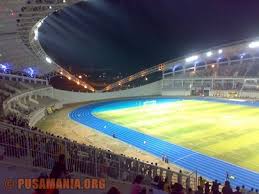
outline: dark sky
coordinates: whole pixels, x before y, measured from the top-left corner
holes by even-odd
[[[48,54],[58,63],[63,65],[64,67],[71,66],[73,70],[88,71],[93,69],[119,71],[132,73],[165,61],[196,51],[242,39],[259,36],[259,0],[90,0],[67,8],[63,12],[50,16],[40,30],[40,39]]]

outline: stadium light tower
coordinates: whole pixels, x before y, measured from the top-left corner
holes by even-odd
[[[256,41],[252,42],[248,45],[250,49],[251,48],[255,48],[259,47],[259,41]]]

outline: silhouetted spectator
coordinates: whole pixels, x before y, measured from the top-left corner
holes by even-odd
[[[180,170],[178,174],[178,178],[177,179],[179,184],[182,185],[182,171]]]
[[[210,183],[208,182],[206,182],[205,187],[205,194],[209,194],[210,192]]]
[[[246,191],[245,185],[242,185],[241,190],[240,190],[242,194],[247,194],[247,189]]]
[[[182,185],[178,183],[176,183],[172,186],[171,191],[171,193],[174,194],[184,194]]]
[[[133,180],[133,184],[131,190],[131,194],[140,194],[142,190],[141,184],[143,180],[143,176],[141,175],[137,175],[134,181]]]
[[[218,181],[217,180],[213,181],[213,182],[211,190],[213,194],[218,194],[219,192],[219,187],[220,183],[216,182]]]
[[[59,157],[59,161],[55,163],[50,175],[50,178],[60,178],[64,177],[67,173],[65,161],[65,155],[63,154],[62,153]]]
[[[115,187],[111,187],[107,193],[108,194],[120,194],[120,191]]]
[[[225,184],[223,188],[222,189],[222,193],[225,194],[232,194],[233,193],[232,189],[230,185],[230,182],[229,181],[225,181]]]
[[[62,153],[59,157],[59,161],[55,163],[50,175],[50,178],[55,178],[55,179],[64,177],[67,174],[65,160],[65,155],[63,154]],[[59,194],[59,191],[60,190],[56,189],[52,191],[48,191],[46,192],[51,192],[51,194]]]
[[[198,186],[196,192],[195,190],[195,194],[203,194],[203,190],[201,186]]]
[[[188,188],[187,192],[185,193],[188,194],[193,194],[192,188]]]
[[[163,191],[167,192],[168,193],[172,192],[171,191],[171,185],[169,183],[168,178],[165,178],[165,180],[163,186]]]
[[[201,177],[203,176],[200,176],[199,179],[199,184],[202,190],[204,190],[205,181],[206,180]]]
[[[255,188],[251,188],[248,192],[248,194],[255,194],[254,189]]]
[[[237,185],[236,190],[234,193],[235,194],[242,194],[240,190],[240,186],[239,188]]]

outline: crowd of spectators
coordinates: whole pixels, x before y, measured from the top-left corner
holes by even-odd
[[[11,127],[8,125],[1,125],[0,136],[0,148],[1,160],[9,159],[14,159],[18,162],[31,158],[30,165],[47,169],[51,169],[55,166],[55,162],[60,154],[65,153],[66,155],[66,172],[77,174],[84,174],[90,176],[94,176],[106,178],[110,178],[129,182],[133,182],[133,187],[138,190],[138,185],[142,185],[142,184],[151,186],[153,189],[162,190],[167,193],[178,194],[186,193],[187,194],[230,194],[257,194],[259,190],[254,190],[246,191],[244,185],[241,189],[238,187],[233,191],[228,180],[223,187],[216,181],[211,183],[206,181],[201,177],[199,179],[199,186],[195,191],[189,177],[184,175],[181,171],[177,173],[172,171],[160,168],[155,164],[149,164],[142,162],[136,158],[130,158],[123,155],[117,155],[108,150],[104,150],[91,146],[77,143],[77,142],[48,133],[43,132],[37,128],[31,128],[27,130],[21,128]],[[16,119],[11,118],[13,123],[17,123]],[[173,173],[177,176],[174,180],[172,177]],[[139,191],[142,193],[148,192],[144,190]]]

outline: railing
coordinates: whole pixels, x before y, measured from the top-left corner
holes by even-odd
[[[2,154],[0,162],[28,168],[52,169],[54,163],[60,154],[65,154],[67,168],[71,173],[85,176],[86,175],[92,177],[102,177],[111,180],[116,180],[128,182],[132,182],[136,176],[140,174],[144,176],[144,184],[150,185],[153,179],[157,176],[167,177],[168,181],[173,183],[180,182],[184,187],[191,187],[192,189],[196,189],[197,183],[197,174],[195,173],[188,174],[175,172],[169,169],[165,169],[153,164],[148,164],[135,159],[120,155],[94,147],[69,141],[69,140],[60,138],[34,131],[29,130],[4,123],[0,123],[0,154]]]
[[[20,82],[28,83],[41,84],[47,86],[48,86],[48,80],[41,79],[37,78],[34,78],[23,76],[12,74],[10,74],[0,73],[0,80],[6,80]]]

